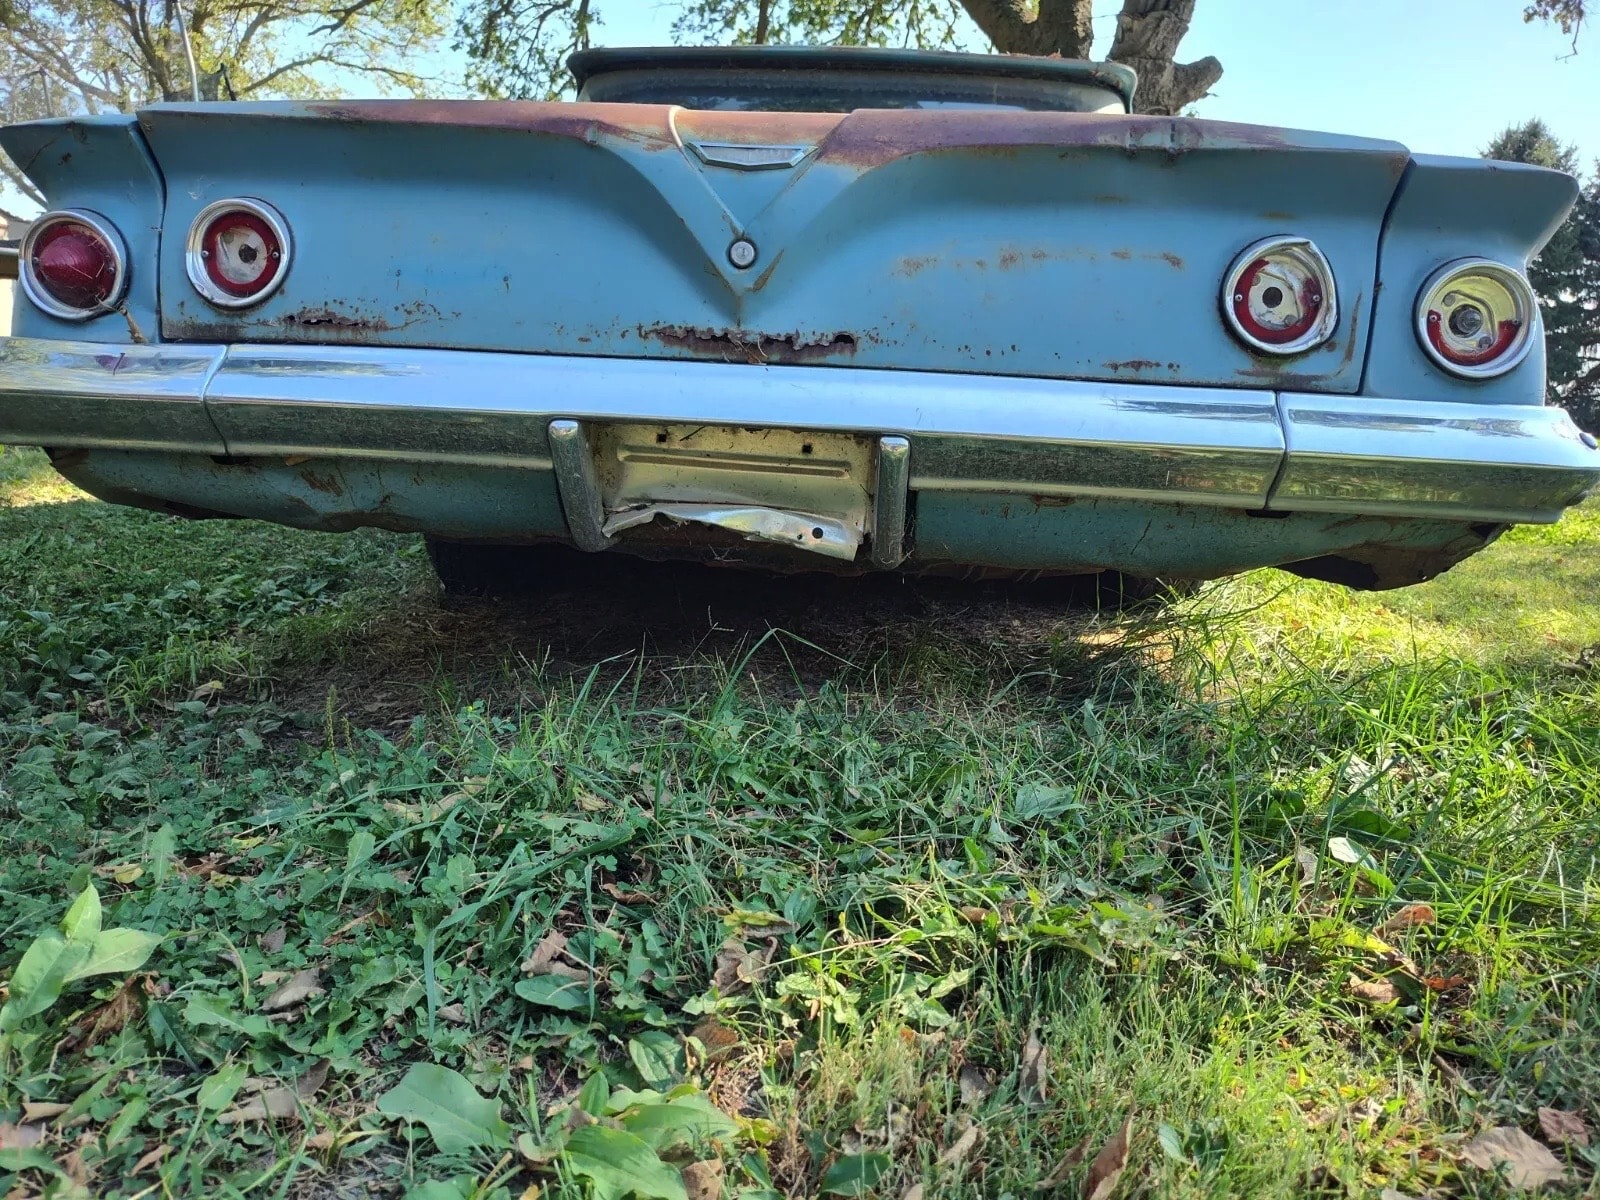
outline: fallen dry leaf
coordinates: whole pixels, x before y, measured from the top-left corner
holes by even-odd
[[[324,1130],[306,1139],[304,1148],[320,1152],[338,1150],[359,1140],[385,1136],[383,1130],[371,1130],[354,1129],[341,1133],[336,1133],[331,1130]]]
[[[21,1124],[26,1124],[43,1121],[47,1121],[67,1111],[70,1105],[63,1103],[24,1101]]]
[[[1073,1169],[1086,1157],[1091,1143],[1091,1135],[1087,1135],[1065,1153],[1049,1176],[1035,1185],[1035,1190],[1045,1190],[1061,1186],[1067,1182]]]
[[[329,1070],[329,1060],[323,1059],[316,1064],[292,1086],[261,1079],[252,1079],[245,1086],[259,1088],[257,1096],[220,1114],[217,1119],[220,1124],[230,1125],[277,1119],[298,1119],[301,1102],[314,1096],[325,1083]]]
[[[1394,984],[1386,979],[1366,980],[1351,974],[1347,983],[1347,990],[1354,997],[1374,1003],[1390,1003],[1398,1000],[1398,992]]]
[[[157,1164],[172,1150],[169,1144],[161,1143],[138,1159],[130,1170],[130,1175],[137,1176],[148,1168]]]
[[[918,1182],[911,1185],[902,1193],[900,1200],[923,1200],[924,1190],[922,1183]]]
[[[1037,1028],[1032,1028],[1029,1033],[1022,1055],[1020,1067],[1020,1090],[1023,1097],[1042,1103],[1047,1097],[1049,1067],[1045,1048],[1038,1036]]]
[[[1583,1148],[1589,1145],[1589,1132],[1585,1123],[1576,1113],[1541,1106],[1537,1111],[1541,1128],[1547,1140],[1556,1145],[1574,1144]],[[25,1110],[25,1119],[29,1119]]]
[[[1131,1112],[1110,1140],[1104,1145],[1091,1163],[1084,1187],[1085,1200],[1109,1200],[1127,1164],[1132,1124]]]
[[[961,1101],[964,1105],[975,1106],[989,1097],[995,1089],[992,1074],[987,1068],[969,1062],[961,1068],[958,1082]]]
[[[639,904],[648,902],[651,898],[649,893],[642,891],[624,889],[614,883],[607,882],[601,885],[601,890],[618,902],[624,904]]]
[[[693,1162],[683,1167],[681,1173],[685,1192],[689,1200],[720,1200],[725,1166],[720,1158]]]
[[[102,1040],[120,1031],[139,1012],[138,995],[145,990],[146,976],[130,976],[112,997],[74,1022],[58,1047],[62,1053],[75,1053],[88,1050]]]
[[[323,994],[325,989],[321,985],[322,970],[318,967],[311,967],[295,972],[262,1002],[261,1009],[266,1012],[276,1012],[294,1007]]]
[[[715,1063],[726,1059],[739,1044],[740,1038],[736,1030],[714,1017],[707,1017],[694,1027],[690,1035],[702,1044],[706,1063]]]
[[[963,906],[957,910],[960,916],[970,924],[983,924],[990,915],[992,910],[977,906]]]
[[[451,1024],[462,1025],[466,1024],[468,1019],[463,1005],[458,1003],[442,1006],[436,1011],[439,1019]]]
[[[1465,1161],[1485,1171],[1498,1172],[1504,1167],[1506,1180],[1515,1188],[1533,1189],[1565,1178],[1566,1170],[1549,1149],[1517,1128],[1504,1126],[1489,1129],[1461,1147],[1460,1154]]]
[[[1412,903],[1404,906],[1377,927],[1376,934],[1381,937],[1402,930],[1433,925],[1437,921],[1435,910],[1427,903]]]
[[[285,926],[279,925],[261,936],[258,943],[260,948],[265,954],[274,955],[281,951],[285,943],[287,931]]]
[[[937,1162],[942,1166],[951,1166],[959,1163],[977,1146],[982,1137],[982,1130],[979,1125],[973,1124],[967,1128],[955,1142],[939,1155]]]
[[[1301,881],[1304,886],[1309,886],[1315,883],[1319,862],[1316,852],[1308,847],[1301,847],[1295,851],[1295,860],[1301,874]]]
[[[567,945],[567,937],[552,929],[538,943],[530,956],[521,966],[522,973],[534,975],[549,973],[550,964],[564,951]]]
[[[119,884],[127,885],[137,881],[144,873],[144,867],[136,862],[97,866],[93,872],[102,878],[108,878]]]
[[[750,950],[739,938],[730,937],[723,944],[717,955],[711,982],[723,996],[727,996],[746,989],[759,981],[766,965],[766,957],[759,952]]]
[[[43,1142],[45,1135],[45,1128],[42,1123],[17,1125],[7,1122],[0,1122],[0,1150],[23,1150],[35,1147]]]

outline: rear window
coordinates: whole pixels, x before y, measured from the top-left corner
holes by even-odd
[[[675,104],[689,109],[786,112],[848,112],[857,109],[993,109],[1019,111],[1126,112],[1125,104],[1115,92],[1095,85],[912,72],[878,72],[648,69],[607,72],[590,79],[579,94],[579,100],[626,103]]]

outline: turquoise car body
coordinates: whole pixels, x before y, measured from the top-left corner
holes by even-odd
[[[1428,579],[1517,522],[1551,522],[1600,482],[1600,450],[1545,398],[1542,336],[1513,371],[1470,380],[1440,370],[1416,334],[1417,294],[1440,264],[1474,256],[1521,270],[1563,219],[1576,193],[1570,176],[1526,166],[1416,155],[1392,141],[1126,113],[1127,73],[1087,64],[787,49],[589,57],[578,102],[352,101],[156,105],[132,115],[38,122],[0,130],[0,143],[58,209],[95,213],[122,234],[128,263],[125,295],[88,319],[63,320],[19,295],[10,338],[0,343],[0,441],[45,445],[61,473],[102,498],[198,517],[249,517],[326,531],[375,526],[488,545],[565,541],[581,548],[802,569],[1028,573],[1103,571],[1203,579],[1270,564],[1364,588]],[[1242,247],[1284,233],[1314,241],[1338,286],[1338,322],[1315,350],[1264,355],[1229,332],[1218,295]],[[204,209],[234,196],[267,202],[293,235],[281,286],[248,307],[216,307],[192,285],[185,236]],[[669,97],[685,62],[702,74],[854,69],[902,82],[897,105],[808,113],[589,98],[637,87]],[[911,70],[1099,89],[1100,111],[1049,111],[1023,103],[920,105]]]

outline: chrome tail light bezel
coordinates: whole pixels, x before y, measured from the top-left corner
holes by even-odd
[[[1481,380],[1496,378],[1512,371],[1525,360],[1535,344],[1540,323],[1540,311],[1536,294],[1522,271],[1492,259],[1468,256],[1445,263],[1431,273],[1418,292],[1415,311],[1415,330],[1420,346],[1431,361],[1443,371],[1459,378]],[[1492,357],[1477,361],[1465,361],[1451,358],[1441,344],[1443,337],[1439,332],[1445,319],[1446,300],[1453,288],[1468,292],[1464,299],[1476,299],[1462,281],[1475,276],[1484,277],[1503,288],[1523,315],[1509,344]],[[1480,300],[1479,307],[1492,307]]]
[[[251,197],[234,197],[216,201],[204,207],[190,224],[185,245],[185,269],[191,285],[209,304],[226,309],[242,309],[261,303],[280,288],[290,269],[293,257],[292,239],[288,222],[278,210],[266,202]],[[207,234],[220,218],[236,213],[246,215],[259,221],[268,228],[278,244],[278,264],[275,273],[257,290],[244,294],[228,291],[212,278],[208,263]]]
[[[1303,354],[1323,344],[1331,338],[1338,324],[1339,310],[1335,277],[1329,261],[1312,240],[1302,236],[1284,234],[1263,238],[1249,245],[1236,256],[1225,275],[1220,296],[1221,308],[1228,327],[1235,337],[1255,352],[1282,357]],[[1258,327],[1253,329],[1246,309],[1249,301],[1246,279],[1263,262],[1274,258],[1288,259],[1315,276],[1318,288],[1315,314],[1305,330],[1283,340],[1274,340]]]
[[[88,210],[65,209],[46,212],[34,221],[25,234],[19,247],[18,279],[27,298],[36,308],[59,319],[77,322],[86,321],[116,310],[125,297],[128,286],[129,268],[127,247],[122,235],[106,217]],[[105,298],[92,307],[71,305],[54,297],[36,273],[35,260],[41,239],[52,229],[66,222],[86,227],[105,244],[110,253],[114,268],[112,285]]]

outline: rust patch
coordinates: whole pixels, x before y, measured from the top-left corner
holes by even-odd
[[[1341,359],[1340,366],[1341,370],[1347,369],[1351,364],[1359,340],[1359,327],[1361,316],[1364,293],[1358,293],[1354,303],[1351,308],[1351,325],[1344,353]]]
[[[280,316],[264,320],[244,317],[231,321],[207,314],[203,317],[190,315],[180,302],[178,314],[165,330],[170,337],[226,341],[236,340],[245,332],[257,336],[276,328],[292,341],[308,339],[318,341],[360,340],[405,329],[414,324],[445,319],[445,315],[434,305],[418,299],[396,307],[389,312],[368,314],[332,304],[305,307]]]
[[[998,257],[998,265],[1001,270],[1009,270],[1020,264],[1023,256],[1016,250],[1007,250],[1000,253]]]
[[[309,102],[300,107],[305,116],[343,123],[501,129],[559,137],[594,145],[605,140],[628,141],[648,149],[677,149],[671,123],[673,110],[667,106],[520,101],[382,100]]]
[[[1176,270],[1182,270],[1185,266],[1184,260],[1179,256],[1171,252],[1163,252],[1158,256]]]
[[[1273,210],[1269,210],[1261,213],[1261,218],[1265,220],[1282,221],[1293,221],[1296,219],[1294,213],[1286,211]]]
[[[914,276],[927,267],[933,265],[939,261],[937,256],[902,257],[895,273],[908,277]]]
[[[1109,252],[1113,258],[1126,261],[1132,259],[1132,251],[1125,249],[1115,249]]]
[[[299,472],[301,478],[313,489],[332,496],[342,496],[344,492],[343,486],[334,474],[319,474],[313,470],[307,469]]]
[[[851,356],[855,353],[861,340],[860,335],[844,332],[807,337],[798,333],[777,334],[739,329],[705,329],[680,326],[640,327],[641,336],[698,356],[758,364],[770,362],[800,362]]]
[[[1180,369],[1180,364],[1176,362],[1169,362],[1164,364],[1156,360],[1142,359],[1125,360],[1104,362],[1102,366],[1113,373],[1130,372],[1136,374],[1148,371],[1163,369],[1175,372]]]
[[[329,307],[302,309],[288,314],[279,319],[287,327],[330,327],[343,331],[388,332],[394,328],[393,324],[381,317],[363,317],[336,311]]]
[[[1289,131],[1272,127],[1138,115],[958,110],[858,110],[839,122],[820,145],[817,158],[865,170],[910,154],[963,150],[1001,158],[1030,147],[1063,150],[1094,148],[1124,151],[1129,154],[1155,153],[1174,158],[1197,149],[1259,149],[1301,145]],[[784,114],[768,114],[780,119],[767,128],[766,136],[777,136]]]

